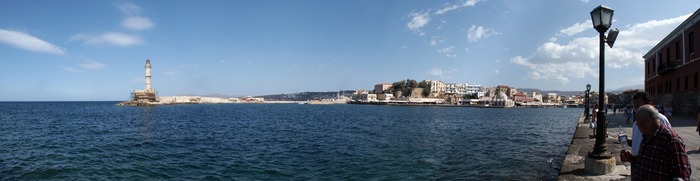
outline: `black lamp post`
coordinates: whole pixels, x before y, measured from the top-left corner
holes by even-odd
[[[586,85],[585,98],[585,109],[584,114],[585,112],[585,118],[586,120],[590,120],[590,116],[589,118],[590,112],[589,108],[590,106],[589,97],[591,86],[592,85],[588,84]]]
[[[596,134],[596,138],[593,152],[589,153],[588,157],[596,159],[608,159],[613,156],[607,152],[606,135],[607,126],[606,123],[605,101],[604,103],[605,94],[604,90],[605,82],[604,54],[606,38],[604,34],[610,27],[612,22],[613,10],[608,7],[600,5],[590,12],[594,28],[599,32],[600,41],[599,70],[599,109],[597,113]],[[609,34],[607,41],[611,48],[618,33],[617,29],[613,29]]]

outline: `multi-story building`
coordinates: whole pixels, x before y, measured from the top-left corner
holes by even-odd
[[[482,97],[484,93],[485,92],[481,91],[482,86],[480,85],[475,85],[463,84],[465,85],[465,89],[464,94],[469,95],[477,95],[477,97]]]
[[[459,95],[463,94],[464,88],[465,87],[461,84],[450,83],[446,83],[445,86],[445,94],[452,94]]]
[[[698,114],[698,107],[700,107],[700,90],[698,74],[700,73],[700,50],[698,47],[700,42],[696,36],[700,31],[700,13],[700,9],[698,9],[687,19],[678,26],[647,53],[643,56],[645,65],[644,73],[645,77],[644,90],[652,95],[653,104],[672,105],[674,115],[691,116]]]
[[[539,101],[539,102],[543,101],[543,99],[542,94],[537,94],[537,92],[533,92],[535,91],[531,92],[531,97],[533,97],[534,101]]]
[[[496,88],[496,93],[501,92],[507,95],[508,93],[509,95],[509,91],[510,87],[508,86],[502,85],[498,85]]]
[[[434,94],[441,94],[445,93],[445,89],[446,85],[444,82],[437,80],[426,80],[430,85],[430,91],[431,95]]]
[[[383,92],[391,88],[392,84],[388,83],[379,83],[381,84],[376,84],[374,87],[374,93],[376,94],[378,94],[385,93]]]

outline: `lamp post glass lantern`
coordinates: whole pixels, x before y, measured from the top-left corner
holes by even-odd
[[[594,27],[598,32],[602,33],[606,31],[611,27],[612,23],[612,17],[615,11],[608,7],[601,5],[597,7],[589,14],[591,14],[592,22]]]
[[[606,137],[607,126],[605,117],[606,117],[605,107],[606,107],[604,100],[605,96],[604,88],[605,82],[605,74],[604,59],[605,43],[606,39],[604,34],[610,27],[612,23],[612,19],[614,10],[606,6],[600,5],[591,11],[591,15],[593,26],[599,33],[600,46],[599,65],[599,109],[596,116],[597,116],[596,124],[597,124],[595,145],[594,146],[593,152],[589,153],[588,157],[599,159],[607,159],[613,156],[607,152]],[[608,41],[614,41],[613,39]]]

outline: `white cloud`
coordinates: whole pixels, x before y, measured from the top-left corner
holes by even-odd
[[[494,74],[499,74],[500,72],[499,68],[498,70],[497,68],[495,71],[494,69]]]
[[[437,76],[441,76],[443,75],[443,71],[439,68],[434,68],[429,71],[428,72],[429,75]]]
[[[467,0],[462,3],[463,4],[458,4],[448,5],[442,8],[435,12],[435,14],[440,15],[444,14],[450,11],[465,7],[469,7],[477,5],[475,4],[479,2],[482,0]]]
[[[431,69],[426,73],[429,75],[436,76],[442,78],[448,78],[452,77],[452,74],[455,74],[453,73],[458,72],[458,69],[455,69],[443,70],[439,68],[436,67]]]
[[[410,22],[406,25],[409,29],[421,34],[421,36],[425,34],[421,32],[420,29],[429,23],[431,19],[428,12],[425,13],[412,13],[408,16],[411,16],[412,18]]]
[[[106,66],[106,65],[96,61],[92,60],[89,60],[85,63],[80,65],[85,69],[96,70],[100,70],[105,68]]]
[[[0,43],[4,43],[14,47],[30,51],[42,53],[50,53],[57,54],[61,55],[65,53],[64,49],[61,48],[50,43],[21,31],[9,30],[0,28]]]
[[[80,73],[84,71],[76,69],[75,68],[67,67],[63,67],[63,70],[70,72],[76,73]]]
[[[154,26],[153,21],[152,23],[150,19],[143,17],[130,17],[123,20],[121,25],[126,28],[128,29],[135,30],[143,30],[152,28]]]
[[[69,39],[73,40],[77,40],[84,41],[83,45],[100,45],[104,44],[116,46],[128,46],[137,45],[141,43],[142,41],[140,37],[133,35],[129,35],[121,33],[107,33],[100,35],[93,35],[81,34],[75,35]]]
[[[402,44],[401,49],[406,49],[409,48],[405,45],[403,45]]]
[[[438,10],[438,11],[435,12],[435,14],[441,15],[446,13],[450,11],[458,9],[461,6],[454,4],[449,6],[448,6]]]
[[[150,29],[154,27],[154,23],[148,18],[144,17],[140,15],[142,10],[140,6],[130,2],[122,3],[116,5],[127,17],[123,20],[122,19],[121,25],[125,28],[132,30],[143,30]]]
[[[464,6],[472,6],[477,5],[475,4],[479,2],[482,0],[466,0],[463,5]]]
[[[595,77],[598,75],[598,70],[599,40],[597,34],[592,36],[575,38],[566,43],[560,43],[553,41],[549,41],[539,46],[533,54],[529,57],[517,56],[512,58],[510,62],[530,69],[529,77],[538,80],[548,80],[557,81],[563,83],[568,83],[570,78],[582,78],[587,75]],[[614,48],[606,48],[605,52],[606,60],[606,67],[613,68],[622,68],[630,66],[642,67],[644,63],[642,57],[645,53],[659,42],[691,14],[660,20],[653,20],[629,26],[621,31],[618,37]]]
[[[446,41],[446,39],[444,35],[442,36],[433,36],[430,41],[430,45],[433,46],[437,45]]]
[[[453,48],[454,50],[455,46],[449,46],[451,47],[447,47],[440,49],[438,49],[437,52],[443,54],[449,58],[456,58],[457,56],[457,55],[453,53]]]
[[[498,35],[499,33],[492,29],[479,26],[472,25],[468,31],[468,35],[467,37],[469,42],[475,42],[483,38],[487,38],[493,35]]]
[[[591,0],[581,0],[582,2],[587,3]]]
[[[582,32],[586,30],[591,29],[592,25],[592,24],[591,20],[586,20],[586,21],[579,23],[577,23],[569,27],[563,29],[559,31],[558,35],[561,36],[572,36]]]
[[[121,3],[117,4],[117,6],[121,11],[129,16],[138,16],[140,13],[142,9],[141,7],[133,3],[129,2],[123,2],[125,3]]]

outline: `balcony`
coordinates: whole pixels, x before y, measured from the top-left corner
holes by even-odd
[[[659,74],[663,75],[674,71],[677,65],[675,61],[673,62],[668,62],[665,64],[663,64],[663,63],[658,66]]]

